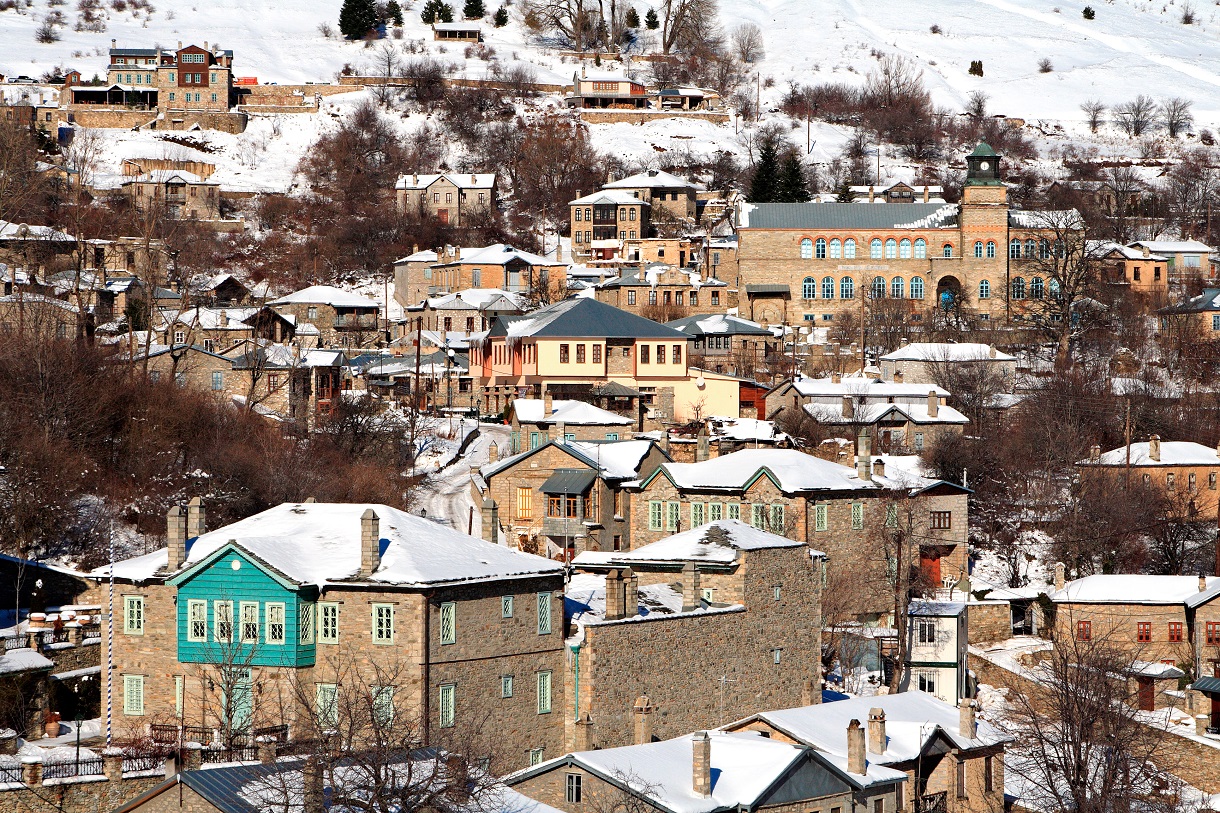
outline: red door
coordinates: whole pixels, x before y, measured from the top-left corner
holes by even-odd
[[[449,224],[449,214],[448,209],[437,209],[437,215],[439,220],[441,224]]]
[[[920,557],[920,569],[928,583],[935,587],[941,586],[941,574],[940,557],[938,551],[933,551],[921,550]]]
[[[1139,677],[1138,680],[1138,691],[1139,709],[1143,711],[1153,711],[1155,706],[1155,696],[1153,683],[1150,678]]]

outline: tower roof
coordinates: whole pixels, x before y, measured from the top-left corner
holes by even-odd
[[[970,154],[970,157],[998,156],[993,148],[985,142],[980,142]]]

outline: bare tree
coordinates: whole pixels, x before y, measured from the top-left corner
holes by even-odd
[[[1155,124],[1157,110],[1157,106],[1152,98],[1141,94],[1131,101],[1115,106],[1113,110],[1114,116],[1114,123],[1127,135],[1133,137],[1140,137]]]
[[[1096,133],[1103,122],[1107,106],[1099,100],[1088,100],[1080,105],[1080,109],[1086,114],[1086,120],[1091,132]]]
[[[738,59],[744,63],[752,63],[763,59],[765,55],[762,32],[758,25],[751,23],[743,23],[736,28],[733,33],[733,43]]]
[[[527,27],[537,32],[557,32],[577,50],[583,51],[596,42],[601,17],[595,9],[592,0],[525,0],[521,5],[523,18]]]
[[[1182,133],[1188,131],[1193,125],[1192,102],[1179,96],[1162,101],[1159,109],[1162,123],[1171,138],[1175,138]]]
[[[994,397],[1010,389],[1011,382],[1005,380],[997,365],[993,364],[985,351],[980,353],[977,358],[965,360],[951,358],[949,349],[945,348],[934,358],[926,362],[934,383],[950,392],[956,406],[970,419],[974,432],[982,431],[989,411],[988,406]]]
[[[970,93],[968,99],[966,109],[967,114],[977,119],[982,119],[986,117],[989,98],[988,94],[981,90],[975,90]]]
[[[717,3],[713,0],[663,0],[661,19],[661,42],[663,53],[667,54],[676,49],[684,49],[697,42],[710,26],[714,26],[717,18]]]

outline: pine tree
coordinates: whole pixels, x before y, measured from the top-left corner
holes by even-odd
[[[372,0],[344,0],[339,17],[339,28],[344,37],[351,40],[363,38],[377,23],[377,13]]]
[[[645,25],[648,30],[655,30],[659,28],[659,21],[655,9],[650,8],[645,17]]]
[[[483,2],[483,0],[466,0],[464,6],[463,13],[466,19],[481,19],[486,13]]]
[[[505,7],[501,6],[494,15],[493,19],[494,27],[501,28],[508,24],[509,18],[508,13]]]
[[[401,7],[396,0],[389,0],[386,7],[386,15],[389,22],[398,27],[402,27],[404,23]]]
[[[791,151],[784,157],[779,174],[776,201],[793,203],[806,202],[811,199],[806,185],[805,171],[795,151]]]
[[[759,156],[747,196],[747,201],[756,203],[775,202],[777,198],[780,170],[779,157],[776,143],[769,138],[759,147]]]
[[[446,23],[452,22],[453,18],[453,14],[452,7],[440,0],[428,0],[425,4],[421,12],[421,20],[426,24],[431,24],[439,22]]]
[[[448,3],[441,3],[438,9],[437,15],[441,23],[451,23],[453,20],[453,9]]]
[[[634,7],[629,7],[625,17],[625,21],[626,27],[633,29],[638,29],[640,26],[640,19],[638,13]]]

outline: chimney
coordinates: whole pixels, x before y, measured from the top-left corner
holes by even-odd
[[[858,436],[857,447],[857,472],[860,479],[871,482],[871,440],[866,430],[862,430]]]
[[[874,476],[880,478],[884,478],[886,465],[884,459],[878,458],[872,462],[873,474]]]
[[[692,736],[692,784],[695,795],[706,798],[711,796],[711,770],[710,761],[711,741],[707,731],[699,731]]]
[[[556,438],[557,442],[562,444],[566,442],[566,425],[564,421],[558,421],[556,425]]]
[[[831,382],[835,384],[840,384],[842,379],[840,371],[835,370],[831,374]]]
[[[801,706],[807,706],[815,704],[815,688],[813,679],[804,679],[801,684]]]
[[[638,577],[631,567],[627,567],[621,572],[623,601],[623,617],[632,618],[639,614],[638,583]]]
[[[975,714],[974,702],[968,698],[963,698],[959,704],[959,732],[961,736],[971,739],[975,739],[977,735],[977,728]]]
[[[367,577],[373,574],[378,568],[380,564],[380,538],[379,519],[377,515],[372,509],[368,507],[361,516],[361,562],[359,575]]]
[[[1090,462],[1096,463],[1100,463],[1101,449],[1098,444],[1093,444],[1090,448]]]
[[[710,441],[706,431],[706,427],[701,427],[698,433],[697,437],[696,454],[695,458],[696,462],[703,462],[708,460],[710,455]]]
[[[177,48],[179,50],[181,50],[183,46],[183,45],[182,41],[178,41]]]
[[[419,250],[418,243],[413,243],[412,245],[412,249],[411,253],[412,255],[417,254]]]
[[[851,396],[846,395],[842,397],[842,414],[845,419],[852,419],[854,416],[854,405]]]
[[[700,608],[700,578],[695,562],[688,562],[683,566],[682,578],[683,612],[693,611]]]
[[[902,370],[896,370],[893,375],[893,382],[899,384],[903,383],[904,379],[904,374]]]
[[[886,720],[883,708],[874,707],[870,709],[868,723],[868,751],[877,754],[885,754],[887,742],[886,731]]]
[[[184,563],[186,556],[186,533],[187,519],[180,507],[176,505],[169,509],[167,516],[167,536],[168,556],[167,569],[172,572],[177,570]]]
[[[1204,574],[1199,574],[1198,579],[1198,588],[1199,592],[1203,592],[1208,589],[1207,578]]]
[[[930,199],[930,187],[925,184],[923,191],[923,202],[928,203]]]
[[[997,351],[994,345],[989,345],[989,358],[995,359],[997,355]]]
[[[208,41],[204,41],[204,45],[203,47],[205,51],[210,51],[209,43]]]
[[[563,262],[563,253],[562,244],[558,243],[556,247],[556,262]]]
[[[647,695],[638,696],[633,708],[634,726],[634,744],[644,744],[652,742],[653,737],[652,728],[652,714],[655,709]]]
[[[229,323],[229,318],[226,310],[221,310],[219,318],[219,324],[223,327],[227,327]]]
[[[1144,258],[1149,258],[1151,253],[1149,246],[1145,245],[1142,248],[1142,254]]]
[[[113,38],[112,39],[111,44],[111,48],[113,49],[117,47],[117,40]]]
[[[1159,435],[1154,434],[1150,437],[1149,444],[1149,458],[1153,461],[1159,462],[1161,459],[1161,439]]]
[[[1057,562],[1054,567],[1054,584],[1057,591],[1065,589],[1065,565],[1061,562]]]
[[[202,500],[199,496],[195,496],[190,501],[188,505],[187,527],[186,530],[187,538],[194,538],[206,533],[206,512]]]
[[[490,498],[486,498],[483,502],[481,508],[482,536],[483,539],[494,544],[498,544],[498,533],[499,529],[498,516],[498,507],[496,502]]]
[[[575,722],[574,746],[573,750],[578,752],[583,751],[588,751],[593,749],[592,740],[592,730],[593,724],[590,716],[587,713]]]
[[[461,258],[461,246],[455,246],[453,250],[454,260],[459,262]]]
[[[624,595],[623,590],[623,583],[620,573],[617,569],[613,569],[608,572],[605,582],[605,612],[604,616],[606,620],[620,620],[623,616]]]
[[[477,183],[477,178],[475,174],[471,174],[470,177],[470,182],[472,185]]]
[[[870,185],[868,190],[869,198],[869,203],[875,203],[875,190],[873,185]]]
[[[543,399],[544,401],[543,420],[548,420],[553,411],[553,397],[549,391],[544,391],[544,395]]]
[[[866,772],[865,751],[865,733],[858,719],[852,719],[847,729],[848,751],[848,772],[864,776]]]
[[[489,463],[494,463],[498,461],[499,449],[498,444],[492,442],[488,449],[488,455]]]
[[[669,443],[668,430],[663,428],[661,431],[661,436],[658,442],[658,445],[661,450],[668,454],[669,452]]]

